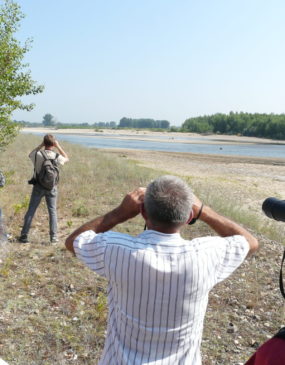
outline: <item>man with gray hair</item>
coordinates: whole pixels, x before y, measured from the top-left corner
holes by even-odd
[[[227,278],[243,261],[248,253],[254,252],[258,246],[258,241],[244,228],[217,213],[209,207],[202,204],[185,182],[175,176],[162,176],[149,184],[147,189],[139,188],[126,195],[120,205],[110,212],[83,225],[73,232],[66,240],[66,247],[90,268],[108,280],[108,294],[109,314],[105,346],[99,365],[125,365],[150,364],[154,365],[177,364],[201,365],[200,348],[204,320],[208,299],[208,294],[215,284]],[[190,241],[184,240],[180,235],[180,230],[184,225],[194,221],[198,218],[210,226],[219,236],[196,238]],[[126,234],[109,231],[114,227],[140,214],[144,217],[147,230],[135,237]]]

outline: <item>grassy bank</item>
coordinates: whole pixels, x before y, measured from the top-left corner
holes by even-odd
[[[127,161],[124,157],[63,143],[64,148],[70,157],[70,162],[62,169],[58,204],[60,244],[49,245],[47,206],[43,202],[37,211],[30,234],[31,244],[23,245],[16,242],[28,204],[31,188],[27,183],[32,174],[32,166],[26,155],[41,141],[38,137],[23,135],[0,156],[1,167],[7,175],[7,186],[0,191],[0,200],[12,241],[1,247],[0,280],[0,357],[14,365],[97,364],[103,344],[107,312],[105,291],[106,283],[83,266],[67,252],[63,246],[64,239],[72,230],[85,221],[108,211],[118,204],[126,192],[138,186],[145,186],[149,180],[164,172],[137,166],[134,162]],[[247,261],[231,279],[218,286],[211,295],[209,308],[205,322],[205,331],[203,345],[204,365],[232,364],[244,361],[257,345],[275,332],[283,320],[282,303],[277,286],[278,260],[282,247],[268,235],[260,237],[264,248],[256,257]],[[209,181],[199,181],[194,177],[188,176],[189,181],[206,202],[255,230],[263,226],[254,213],[240,214],[238,207],[241,202],[235,197],[235,205],[229,203],[234,193],[224,178],[212,182],[209,189]],[[143,229],[142,218],[138,217],[115,228],[136,235]],[[183,233],[186,238],[211,233],[205,225],[198,223],[190,229],[186,228]],[[228,332],[229,323],[233,323],[237,329],[233,334]]]

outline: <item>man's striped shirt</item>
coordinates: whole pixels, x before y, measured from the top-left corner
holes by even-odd
[[[205,237],[187,241],[178,234],[165,234],[148,229],[136,237],[111,231],[97,235],[94,231],[87,231],[78,236],[74,242],[75,253],[88,267],[108,280],[108,297],[109,311],[107,333],[104,350],[99,365],[137,365],[141,364],[162,365],[174,365],[178,364],[197,365],[201,364],[200,349],[204,318],[208,301],[208,294],[215,284],[228,277],[242,262],[248,253],[249,246],[244,236],[220,237]]]

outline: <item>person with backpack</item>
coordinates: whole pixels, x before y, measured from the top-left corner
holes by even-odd
[[[33,185],[33,187],[28,210],[24,218],[24,224],[19,238],[19,242],[24,243],[29,243],[28,235],[32,221],[37,208],[40,203],[42,198],[45,197],[49,214],[50,239],[51,243],[58,242],[57,231],[57,212],[56,208],[58,191],[57,193],[57,186],[59,179],[59,165],[63,165],[70,160],[67,155],[53,135],[44,135],[43,142],[30,153],[29,156],[34,165],[34,173],[32,179],[28,182]],[[55,148],[58,150],[58,153],[52,150]]]

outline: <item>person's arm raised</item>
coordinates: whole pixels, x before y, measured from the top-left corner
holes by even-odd
[[[37,153],[43,146],[44,148],[44,143],[43,142],[35,148],[30,152],[29,156],[31,159],[31,156],[35,153]]]
[[[55,147],[57,148],[60,154],[64,157],[65,157],[67,163],[69,160],[68,155],[66,153],[60,145],[56,139],[54,146]]]
[[[143,203],[145,191],[145,188],[139,188],[127,194],[119,206],[106,214],[100,217],[94,219],[84,224],[73,232],[65,241],[66,248],[73,253],[74,253],[73,243],[76,237],[80,234],[88,230],[92,230],[96,233],[102,233],[107,231],[111,229],[117,225],[126,221],[136,216],[140,213],[141,204]]]
[[[257,250],[259,245],[257,239],[247,230],[238,224],[231,220],[219,214],[209,207],[204,205],[201,213],[199,219],[205,223],[209,226],[218,234],[223,237],[226,237],[236,235],[241,235],[245,237],[249,244],[250,249],[249,254],[253,253]],[[202,203],[199,199],[195,197],[195,201],[193,207],[194,217],[196,217],[200,209]]]

